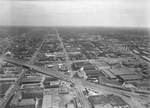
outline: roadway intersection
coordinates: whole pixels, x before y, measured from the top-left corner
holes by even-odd
[[[40,73],[51,76],[59,78],[59,79],[67,81],[76,85],[76,83],[79,84],[79,81],[83,86],[84,84],[84,87],[92,88],[96,90],[100,90],[105,91],[116,94],[121,95],[121,97],[125,97],[127,99],[123,94],[127,95],[128,96],[138,97],[141,98],[139,94],[138,93],[128,92],[130,91],[121,90],[119,89],[106,86],[92,83],[82,79],[78,79],[62,74],[56,71],[52,70],[37,66],[27,63],[22,61],[7,57],[1,56],[0,57],[1,58],[5,61],[19,65],[24,66],[28,68],[33,69]],[[86,103],[85,107],[86,106],[85,108],[87,108],[88,105]],[[145,94],[145,96],[150,95],[150,94]],[[78,80],[78,83],[75,81]],[[129,98],[128,100],[130,100]],[[1,108],[3,108],[2,106]],[[19,81],[18,82],[19,84]]]

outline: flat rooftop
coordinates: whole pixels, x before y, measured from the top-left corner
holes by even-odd
[[[137,74],[135,72],[130,70],[131,69],[125,68],[119,68],[115,69],[109,69],[109,71],[115,75],[128,75]]]
[[[0,82],[0,98],[4,98],[2,97],[6,95],[5,94],[11,85],[11,83]]]
[[[120,76],[124,81],[133,80],[139,80],[143,78],[139,75],[135,74],[131,75],[126,75]]]
[[[22,83],[33,82],[39,82],[43,79],[40,77],[26,77],[22,79]]]
[[[127,104],[122,98],[112,94],[110,94],[106,96],[104,95],[97,95],[91,96],[88,98],[89,102],[93,105],[105,104],[109,104],[108,103],[112,105],[113,106],[118,106],[127,105]]]
[[[103,69],[105,70],[101,70],[102,72],[110,78],[114,79],[117,78],[116,76],[107,69]]]
[[[100,76],[104,76],[104,75],[101,71],[97,70],[84,70],[86,74],[92,74],[90,75],[95,74],[99,74]]]

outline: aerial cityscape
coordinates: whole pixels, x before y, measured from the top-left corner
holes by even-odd
[[[150,85],[149,81],[150,77],[150,70],[149,65],[150,61],[149,54],[150,47],[148,45],[149,37],[148,33],[145,29],[127,28],[112,28],[90,27],[56,27],[58,28],[50,27],[1,27],[0,36],[1,34],[0,49],[1,56],[0,57],[1,64],[0,71],[0,81],[1,85],[0,100],[0,104],[1,108],[150,108]]]
[[[150,27],[149,0],[0,0],[0,108],[150,108]]]

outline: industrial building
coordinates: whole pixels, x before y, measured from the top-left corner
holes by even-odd
[[[75,70],[77,70],[83,67],[84,67],[85,70],[94,70],[96,68],[88,61],[83,61],[81,62],[74,62],[72,65]]]
[[[141,80],[143,78],[141,76],[137,74],[132,74],[134,75],[123,75],[119,77],[124,81],[130,81],[137,80]]]
[[[84,70],[85,74],[89,77],[93,77],[104,76],[104,75],[101,71],[97,70]]]
[[[105,69],[100,71],[107,77],[111,79],[117,79],[117,77],[112,73],[111,73],[109,69]]]
[[[38,83],[34,84],[22,84],[21,88],[19,89],[41,89],[42,88],[42,84],[41,83]]]
[[[38,104],[38,100],[33,98],[31,99],[22,99],[21,94],[21,93],[20,91],[16,93],[11,101],[9,105],[10,108],[37,108],[36,105]]]
[[[112,85],[121,86],[123,84],[119,83],[116,79],[112,80],[114,79],[110,79],[104,76],[99,76],[99,82],[100,84],[104,84],[108,85],[108,84]]]
[[[93,108],[112,108],[122,106],[129,106],[122,98],[112,94],[110,94],[106,96],[104,95],[98,95],[90,96],[88,99],[91,104]],[[105,105],[108,106],[110,107],[104,107]]]
[[[130,70],[131,69],[125,68],[119,68],[115,69],[109,69],[109,71],[115,75],[130,75],[137,74],[135,72]]]
[[[62,94],[68,94],[69,92],[69,88],[68,87],[64,85],[64,86],[59,87],[59,93]]]
[[[34,76],[28,76],[30,77],[26,77],[22,79],[21,83],[24,84],[39,83],[40,83],[42,79],[40,76],[36,76],[32,77]]]
[[[59,81],[58,78],[52,77],[45,77],[45,78],[43,82],[44,87],[45,89],[48,88],[58,88],[60,83],[60,79]]]
[[[43,98],[43,90],[41,89],[29,89],[25,90],[22,90],[22,97],[23,99],[36,98]]]
[[[44,93],[43,99],[42,108],[59,108],[59,103],[60,99],[58,93],[58,89],[46,89],[45,88]]]

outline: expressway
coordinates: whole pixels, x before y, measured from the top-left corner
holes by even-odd
[[[126,97],[124,96],[123,95],[124,94],[128,96],[135,96],[140,98],[140,95],[137,93],[130,92],[128,91],[122,90],[115,88],[110,87],[102,85],[95,84],[84,80],[83,79],[76,79],[60,73],[56,71],[48,69],[41,67],[36,66],[31,64],[26,63],[22,61],[7,57],[3,57],[3,60],[8,62],[16,64],[21,65],[28,68],[33,69],[39,72],[40,73],[48,75],[59,78],[59,79],[67,81],[72,83],[76,85],[77,81],[75,80],[78,80],[78,82],[81,82],[84,87],[92,88],[96,90],[99,90],[108,92],[121,95],[123,96],[121,97]],[[150,95],[150,94],[145,94],[145,96]]]
[[[3,57],[3,60],[11,63],[24,66],[28,68],[33,69],[39,72],[40,73],[48,75],[59,78],[59,79],[67,81],[72,83],[77,82],[74,80],[75,78],[70,77],[64,74],[60,73],[56,71],[41,67],[26,63],[22,61],[15,59],[7,57]],[[130,96],[131,95],[139,95],[139,93],[135,93],[127,91],[118,89],[117,88],[113,88],[108,86],[102,85],[97,84],[97,85],[95,84],[82,79],[77,79],[81,81],[83,85],[89,87],[93,88],[93,87],[97,88],[101,88],[101,89],[115,93],[122,94],[122,93],[126,94]],[[144,94],[147,95],[145,96],[150,95],[150,93]]]

